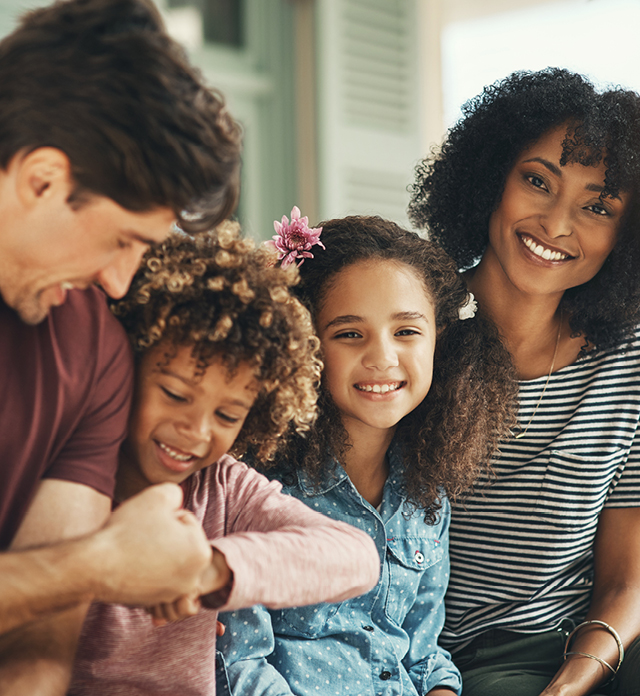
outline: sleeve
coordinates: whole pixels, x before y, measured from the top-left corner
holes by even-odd
[[[449,578],[449,542],[450,504],[446,498],[441,513],[440,541],[444,552],[442,560],[425,570],[421,579],[415,602],[403,623],[403,628],[412,639],[403,663],[418,693],[423,696],[436,687],[446,687],[460,694],[462,689],[461,677],[448,652],[439,646],[438,641],[445,620],[445,611],[444,598]]]
[[[601,463],[603,468],[608,464],[618,465],[611,481],[604,506],[608,508],[640,507],[640,328],[638,328],[634,340],[621,353],[613,364],[609,366],[609,382],[604,396],[600,396],[599,404],[602,414],[611,413],[608,417],[616,422],[607,423],[612,428],[607,430],[607,434],[611,433],[606,446],[612,450],[610,461]]]
[[[212,546],[223,553],[233,574],[233,584],[223,604],[218,607],[215,596],[206,596],[202,602],[208,607],[230,610],[261,604],[271,608],[298,606],[322,602],[338,602],[367,592],[377,583],[379,574],[379,557],[373,540],[365,533],[345,523],[336,521],[310,509],[303,502],[281,492],[280,484],[239,463],[234,466],[225,468],[227,481],[223,483],[228,506],[226,535],[212,541]]]
[[[58,330],[68,336],[67,341],[74,344],[69,355],[69,390],[86,390],[76,421],[69,425],[70,436],[66,440],[45,474],[45,478],[61,479],[87,485],[110,497],[113,493],[119,448],[126,434],[133,382],[133,361],[127,338],[121,326],[111,314],[101,293],[96,289],[82,306],[85,315],[67,314],[63,317],[67,323],[61,321]],[[82,330],[83,341],[73,339]],[[73,328],[66,324],[73,318],[75,324]]]
[[[232,696],[247,694],[254,696],[291,696],[292,692],[285,678],[266,659],[274,650],[274,635],[269,612],[261,605],[252,608],[219,614],[218,620],[225,625],[225,634],[218,638],[217,645],[221,653],[229,691]]]

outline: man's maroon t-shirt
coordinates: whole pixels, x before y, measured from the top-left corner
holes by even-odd
[[[132,358],[124,331],[107,307],[103,293],[95,287],[84,291],[70,291],[64,304],[54,308],[43,322],[35,326],[26,325],[0,298],[0,550],[8,547],[22,520],[42,478],[60,479],[87,485],[108,496],[113,494],[118,449],[125,433],[132,383]]]

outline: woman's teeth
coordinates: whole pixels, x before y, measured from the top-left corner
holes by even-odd
[[[530,238],[523,236],[522,240],[527,247],[536,255],[546,260],[550,260],[557,261],[566,259],[569,255],[556,251],[552,251],[535,242]]]
[[[181,462],[185,462],[190,460],[194,458],[194,456],[189,454],[184,454],[177,451],[168,446],[161,442],[158,442],[158,446],[171,457],[176,460]]]
[[[396,382],[387,384],[361,385],[355,384],[357,389],[363,391],[368,392],[379,393],[384,394],[399,389],[402,383],[400,382]]]

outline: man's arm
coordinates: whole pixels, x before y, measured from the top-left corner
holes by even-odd
[[[179,486],[163,484],[148,489],[119,507],[103,528],[92,534],[46,547],[9,552],[0,555],[0,632],[12,631],[0,640],[3,648],[13,652],[5,661],[4,673],[13,679],[17,678],[11,671],[21,660],[30,644],[40,659],[57,674],[60,685],[68,673],[60,665],[73,649],[85,609],[77,606],[95,600],[140,604],[171,602],[186,594],[200,594],[202,574],[211,562],[211,548],[197,520],[191,514],[180,509],[182,494]],[[16,543],[25,544],[36,537],[36,514],[55,508],[56,503],[46,499],[65,482],[43,482],[42,505],[36,501],[16,538]],[[58,648],[38,640],[33,644],[30,629],[41,630],[45,625],[51,636],[64,636],[65,645]],[[59,526],[72,536],[74,524],[67,520]],[[64,689],[56,691],[25,690],[14,693],[64,693]],[[99,512],[94,514],[94,524],[99,524]],[[3,695],[12,693],[8,688],[2,688]],[[54,617],[47,617],[53,612],[60,612]]]
[[[86,602],[25,625],[0,638],[0,694],[63,694],[67,688],[78,638],[88,606]],[[12,543],[10,550],[16,551],[40,547],[88,534],[100,528],[108,517],[111,505],[109,498],[86,485],[51,479],[41,481],[33,501]],[[30,592],[28,586],[22,589],[26,593]]]

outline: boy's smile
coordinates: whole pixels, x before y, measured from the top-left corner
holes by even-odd
[[[135,398],[119,474],[126,483],[126,497],[149,485],[166,481],[180,483],[197,471],[212,464],[230,449],[241,430],[257,395],[257,386],[252,368],[247,363],[241,363],[234,375],[230,375],[219,360],[214,360],[202,373],[191,353],[192,346],[180,346],[172,359],[167,362],[166,354],[174,352],[171,345],[161,344],[144,355],[137,369]]]

